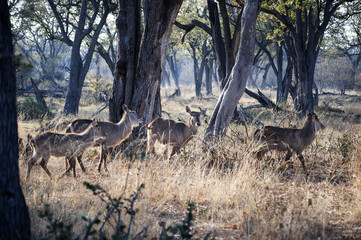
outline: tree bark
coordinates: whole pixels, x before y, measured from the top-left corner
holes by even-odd
[[[224,41],[223,41],[221,28],[217,4],[214,0],[208,0],[209,18],[211,25],[211,33],[214,51],[215,53],[217,65],[217,70],[218,80],[221,84],[221,88],[223,89],[226,83],[227,70],[226,65],[226,55]]]
[[[119,10],[116,21],[116,25],[118,33],[118,41],[117,58],[115,66],[112,97],[110,98],[109,105],[109,120],[113,122],[117,122],[121,119],[123,112],[122,104],[126,104],[130,107],[134,93],[134,84],[136,76],[136,71],[139,53],[141,37],[141,28],[140,13],[141,5],[140,0],[134,0],[130,1],[124,0],[118,0]]]
[[[168,55],[166,57],[172,75],[176,86],[176,91],[178,91],[180,93],[179,81],[180,69],[178,61],[176,55],[177,51],[173,50],[172,51],[172,56]]]
[[[198,99],[200,92],[200,87],[198,82],[200,81],[198,79],[199,75],[199,71],[200,73],[198,61],[196,54],[196,50],[194,44],[190,42],[189,44],[191,49],[191,52],[189,49],[189,51],[191,54],[193,61],[193,72],[194,78],[195,90],[196,96]]]
[[[169,40],[173,25],[180,8],[183,0],[148,0],[145,9],[145,16],[149,16],[145,20],[145,31],[142,40],[138,67],[137,72],[137,78],[135,84],[135,92],[138,94],[134,94],[132,101],[132,106],[140,116],[145,117],[146,123],[150,123],[154,118],[161,115],[160,83],[163,70],[165,66],[165,59],[169,44]],[[151,89],[155,88],[156,86],[155,96],[152,94]],[[152,106],[152,101],[155,104]]]
[[[245,8],[242,17],[242,28],[241,32],[240,45],[235,64],[229,77],[229,79],[219,98],[216,106],[213,112],[204,136],[204,140],[209,140],[213,138],[217,139],[220,136],[224,136],[231,120],[235,109],[238,102],[245,90],[248,77],[250,73],[253,61],[255,45],[255,34],[256,30],[255,28],[256,22],[260,9],[262,0],[247,0]]]
[[[128,105],[149,123],[154,118],[161,115],[160,91],[162,72],[165,66],[165,59],[169,44],[169,40],[173,25],[183,0],[158,0],[154,1],[148,0],[143,1],[143,5],[145,20],[144,33],[139,45],[138,37],[140,34],[140,4],[139,0],[130,1],[119,0],[119,12],[117,20],[117,24],[119,40],[118,45],[118,58],[115,70],[115,75],[113,87],[112,106],[109,110],[110,120],[116,122],[121,117],[122,111],[120,107],[123,103]],[[128,40],[135,34],[133,41]],[[129,46],[130,41],[135,44]],[[130,53],[135,55],[129,55]]]
[[[168,86],[172,85],[170,83],[170,76],[169,72],[165,69],[164,69],[161,82],[162,82],[162,87],[165,87],[166,85]]]
[[[0,115],[0,239],[31,239],[30,222],[29,213],[20,184],[18,158],[18,138],[17,125],[16,102],[16,82],[15,71],[13,65],[13,53],[12,38],[7,0],[0,0],[0,108],[2,112]]]
[[[213,60],[208,60],[205,67],[206,79],[205,78],[206,86],[206,95],[212,95],[212,72],[213,64]]]
[[[46,103],[44,99],[37,86],[32,78],[30,78],[34,91],[34,92],[36,96],[37,101],[41,106],[43,111],[48,111],[48,108]]]
[[[201,63],[199,69],[199,71],[197,75],[195,73],[195,83],[196,97],[199,99],[203,98],[202,97],[201,90],[203,79],[203,75],[206,64],[206,59],[207,57],[211,52],[212,51],[207,48],[207,41],[205,40],[202,46],[202,56]]]

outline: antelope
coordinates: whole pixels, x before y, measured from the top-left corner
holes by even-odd
[[[270,150],[287,151],[285,159],[286,162],[291,158],[294,152],[296,153],[301,163],[303,170],[307,176],[307,173],[302,152],[315,138],[317,132],[325,128],[325,127],[319,120],[315,113],[309,113],[306,121],[302,129],[297,129],[283,128],[271,126],[266,126],[261,130],[256,130],[254,134],[254,139],[259,142],[256,144],[259,148],[256,154],[258,159],[261,160],[265,153]]]
[[[158,141],[163,144],[169,144],[172,148],[171,156],[180,151],[180,148],[193,138],[193,137],[197,132],[198,128],[201,124],[200,119],[200,115],[202,114],[206,115],[204,109],[199,112],[191,111],[187,105],[186,107],[186,112],[191,114],[186,123],[181,122],[177,122],[173,120],[169,119],[164,119],[160,117],[153,120],[150,124],[146,125],[147,131],[147,152],[148,154],[154,151],[154,142]]]
[[[142,121],[142,119],[138,117],[137,113],[128,109],[127,105],[123,104],[122,109],[123,107],[124,112],[121,119],[118,123],[114,123],[106,121],[99,121],[98,124],[100,128],[107,136],[105,140],[100,144],[95,145],[97,146],[101,146],[100,162],[98,168],[98,172],[100,172],[103,161],[104,163],[104,170],[108,171],[106,163],[107,151],[108,148],[117,146],[127,139],[131,135],[133,128],[138,126]],[[75,133],[80,132],[84,129],[90,124],[91,120],[87,119],[76,119],[66,128],[66,132],[71,132]],[[81,155],[77,155],[77,159],[81,167],[83,172],[87,172],[81,160]],[[75,161],[72,161],[72,159],[66,159],[66,164],[69,160],[70,165],[72,163],[74,164],[69,167],[75,171]]]
[[[99,126],[97,121],[94,119],[84,131],[78,134],[74,133],[58,133],[50,131],[47,131],[38,135],[31,140],[31,142],[33,149],[33,154],[32,158],[28,161],[27,179],[29,179],[31,170],[34,164],[41,158],[42,158],[40,165],[48,175],[51,179],[51,174],[47,167],[48,159],[52,156],[58,157],[65,156],[69,158],[80,155],[88,148],[94,145],[94,144],[102,142],[106,136]],[[75,170],[74,173],[74,178],[75,176]]]

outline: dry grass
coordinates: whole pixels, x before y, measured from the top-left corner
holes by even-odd
[[[171,159],[164,159],[162,155],[148,156],[144,159],[132,159],[121,153],[108,165],[109,173],[98,173],[96,167],[98,160],[97,149],[89,150],[82,160],[89,171],[87,175],[77,169],[79,178],[66,177],[50,180],[40,167],[34,167],[29,181],[25,181],[26,164],[24,160],[20,161],[22,186],[31,213],[33,239],[46,236],[47,230],[45,221],[39,218],[38,212],[44,208],[44,204],[49,204],[56,218],[75,225],[75,232],[80,233],[85,230],[80,216],[94,216],[104,208],[104,204],[82,185],[83,181],[101,185],[115,197],[120,195],[125,189],[128,197],[142,182],[146,186],[136,204],[137,209],[135,233],[151,222],[149,238],[156,237],[160,229],[157,222],[162,221],[169,223],[179,222],[184,217],[188,201],[196,204],[196,217],[194,229],[197,236],[203,236],[211,230],[213,239],[328,239],[361,238],[361,184],[360,161],[361,157],[360,138],[361,125],[348,120],[340,121],[339,115],[326,112],[325,107],[320,107],[318,114],[321,120],[327,127],[305,151],[306,166],[310,171],[310,177],[306,180],[298,160],[293,156],[294,168],[284,170],[282,160],[270,165],[265,161],[259,164],[252,155],[253,145],[245,136],[245,127],[232,124],[227,136],[221,144],[205,145],[200,142],[205,126],[201,128],[196,138],[187,145],[182,152]],[[173,118],[186,119],[185,105],[195,108],[207,108],[209,116],[216,101],[216,97],[208,97],[202,100],[192,99],[193,93],[188,89],[184,89],[185,96],[171,100],[164,100],[163,108]],[[267,110],[257,109],[250,112],[254,116],[259,116],[262,121],[268,124],[285,126],[294,125],[301,126],[303,121],[297,121],[291,113],[274,113]],[[64,158],[51,158],[48,169],[56,176],[60,176],[66,168]],[[21,136],[38,127],[38,123],[19,122],[19,131]],[[140,156],[145,143],[139,140],[127,150]],[[347,109],[354,109],[361,112],[361,107],[353,101],[338,99],[344,103]],[[82,112],[82,117],[89,117],[92,109],[88,108]],[[254,104],[250,98],[241,99],[243,105]],[[257,126],[249,124],[246,130],[251,134]],[[342,144],[347,147],[347,157],[342,155]],[[269,158],[278,159],[279,153],[270,153]],[[100,106],[94,106],[94,112]]]

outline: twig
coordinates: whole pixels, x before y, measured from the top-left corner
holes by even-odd
[[[109,102],[107,101],[104,107],[103,107],[93,114],[91,117],[92,118],[101,112],[106,108],[109,106]]]

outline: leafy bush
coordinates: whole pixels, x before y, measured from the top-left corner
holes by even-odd
[[[343,137],[338,137],[337,140],[338,147],[341,154],[344,162],[348,159],[349,155],[349,154],[353,148],[353,140],[349,133],[345,133],[341,136]]]
[[[35,100],[32,98],[26,98],[25,101],[21,102],[17,102],[17,110],[18,118],[20,118],[22,120],[28,120],[39,119],[43,119],[45,115],[49,113],[48,111],[44,110],[43,109],[40,103],[39,103]]]

